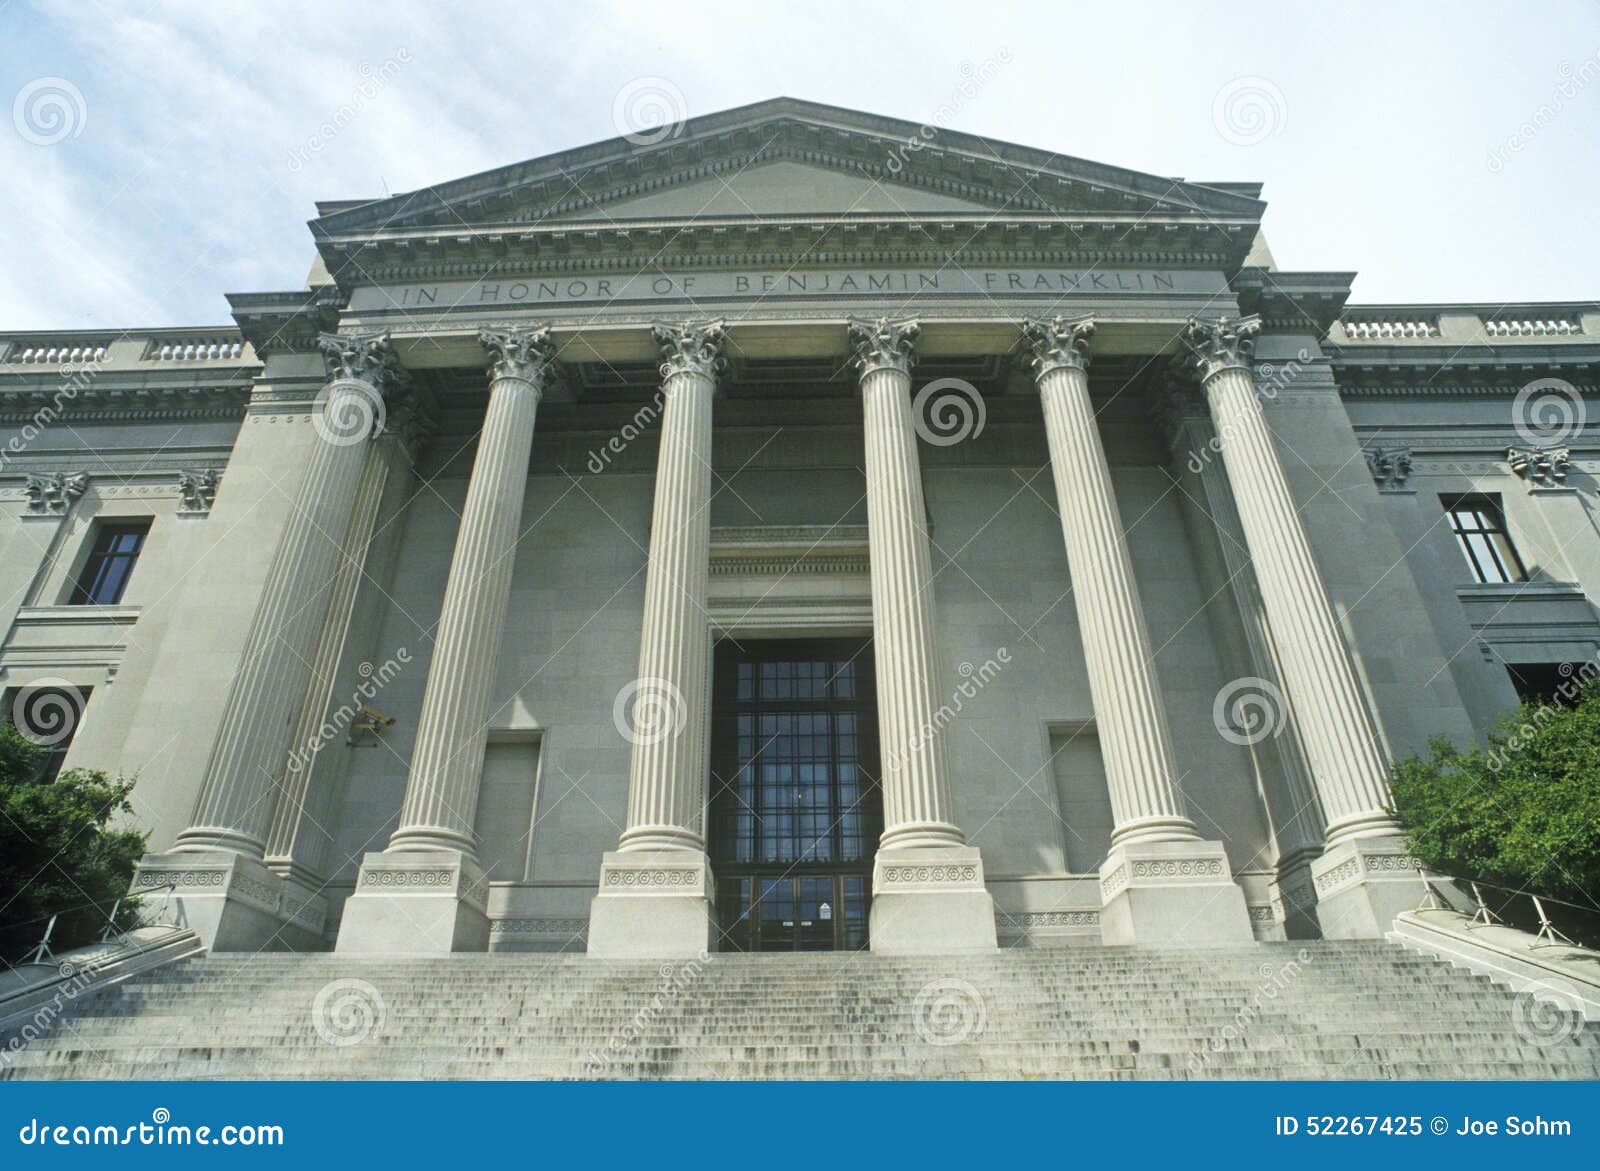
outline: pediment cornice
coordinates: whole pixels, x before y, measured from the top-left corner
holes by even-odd
[[[338,205],[310,225],[335,279],[353,262],[388,262],[395,251],[436,252],[541,253],[540,263],[629,250],[630,243],[648,242],[657,251],[664,236],[701,252],[708,244],[735,245],[746,255],[814,246],[819,234],[837,233],[840,245],[854,249],[969,240],[979,226],[997,225],[1000,233],[1052,236],[1054,250],[1106,251],[1111,240],[1134,251],[1189,253],[1200,248],[1241,264],[1265,205],[1241,191],[1202,186],[943,130],[926,142],[912,123],[783,99],[688,121],[681,135],[645,148],[619,138],[360,206]],[[902,215],[842,214],[835,208],[798,216],[748,215],[639,219],[604,214],[617,203],[777,161],[794,162],[980,205],[972,214],[911,210]],[[950,241],[927,241],[929,225]],[[914,152],[902,149],[914,137],[921,144]]]

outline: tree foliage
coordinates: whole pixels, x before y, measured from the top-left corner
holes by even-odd
[[[1565,705],[1527,703],[1502,718],[1483,744],[1462,752],[1444,738],[1431,741],[1426,755],[1415,755],[1397,764],[1392,778],[1395,812],[1407,829],[1414,853],[1427,865],[1447,873],[1588,904],[1600,896],[1600,680],[1581,686]]]
[[[13,962],[35,947],[51,915],[61,913],[50,944],[58,953],[94,941],[102,931],[114,904],[128,891],[135,864],[144,851],[147,833],[111,824],[130,809],[131,780],[81,768],[64,772],[50,782],[39,779],[44,752],[9,723],[0,722],[0,957]],[[134,924],[133,908],[125,903],[117,925],[124,929]]]

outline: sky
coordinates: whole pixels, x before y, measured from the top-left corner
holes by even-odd
[[[1280,269],[1357,271],[1353,302],[1577,300],[1600,296],[1600,2],[1446,4],[964,3],[423,3],[393,0],[380,4],[0,0],[0,197],[0,330],[226,324],[225,293],[302,288],[314,254],[306,225],[318,200],[398,193],[615,136],[650,105],[693,116],[781,95],[851,107],[1171,177],[1263,182],[1267,237]],[[356,111],[327,134],[321,130],[342,106]]]

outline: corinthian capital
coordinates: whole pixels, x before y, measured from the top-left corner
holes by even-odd
[[[388,334],[380,332],[360,335],[322,334],[317,342],[323,355],[331,381],[353,380],[369,384],[383,396],[409,383],[409,373],[401,367]]]
[[[484,327],[480,330],[479,341],[491,357],[491,379],[516,379],[527,382],[542,393],[553,373],[556,351],[548,326],[525,328],[512,326]]]
[[[1206,322],[1191,315],[1182,336],[1190,354],[1190,363],[1203,383],[1219,372],[1232,368],[1249,369],[1250,355],[1261,328],[1261,320],[1258,314],[1246,317],[1220,317]]]
[[[1028,319],[1023,325],[1023,336],[1028,358],[1036,378],[1054,369],[1067,368],[1086,371],[1089,361],[1087,346],[1096,329],[1091,316],[1074,317],[1058,316],[1051,320]]]
[[[879,369],[890,369],[908,373],[916,361],[915,346],[920,334],[920,326],[913,320],[892,322],[884,316],[872,321],[851,318],[848,326],[850,343],[856,368],[862,376]]]
[[[725,343],[724,322],[717,320],[700,323],[684,323],[680,325],[657,324],[653,329],[653,335],[660,348],[661,358],[660,373],[664,380],[679,374],[692,374],[714,380],[726,364],[721,352]]]

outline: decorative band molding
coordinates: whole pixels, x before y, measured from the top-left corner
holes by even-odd
[[[224,886],[228,872],[226,868],[202,870],[173,870],[141,868],[135,876],[134,887],[144,889],[199,889]]]
[[[1160,885],[1175,884],[1189,878],[1221,877],[1225,874],[1223,860],[1213,857],[1194,859],[1164,859],[1136,860],[1122,866],[1101,880],[1102,900],[1108,900],[1132,882],[1142,882],[1148,885]]]
[[[886,884],[976,882],[978,878],[976,866],[955,864],[928,866],[887,866],[882,869],[883,879]]]
[[[1086,927],[1098,929],[1100,922],[1100,912],[1096,910],[1063,910],[1044,912],[1001,912],[1002,917],[1011,924],[1025,928],[1058,927]]]
[[[551,918],[547,919],[502,919],[490,920],[490,935],[515,935],[524,936],[535,935],[564,936],[579,938],[587,936],[588,920],[581,918]]]
[[[369,869],[362,876],[363,885],[385,887],[428,887],[451,886],[456,873],[447,869],[439,870]]]
[[[701,874],[700,869],[676,868],[638,868],[634,869],[608,869],[605,875],[605,887],[626,889],[655,888],[699,889]]]

